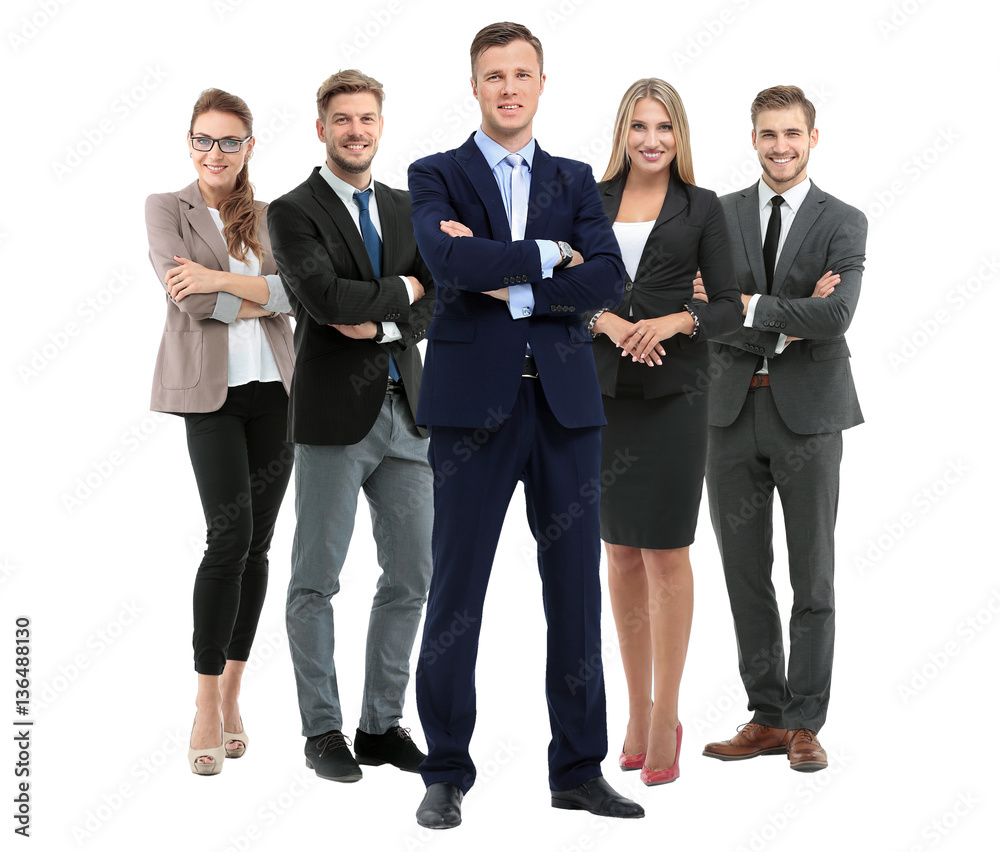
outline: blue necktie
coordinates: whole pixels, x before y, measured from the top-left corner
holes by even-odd
[[[381,277],[381,266],[382,242],[370,216],[369,208],[371,189],[363,191],[355,191],[353,197],[359,208],[359,218],[361,234],[376,278]],[[400,381],[400,375],[394,359],[390,352],[389,377],[394,381]]]

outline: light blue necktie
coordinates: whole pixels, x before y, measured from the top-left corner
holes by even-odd
[[[364,191],[355,191],[353,197],[358,206],[360,214],[359,218],[361,234],[376,278],[381,277],[381,268],[382,242],[370,216],[369,208],[371,188]],[[395,381],[400,381],[400,374],[394,358],[390,352],[389,377]]]

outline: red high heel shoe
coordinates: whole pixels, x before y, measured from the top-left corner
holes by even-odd
[[[676,751],[674,763],[668,768],[661,770],[652,770],[644,765],[641,768],[640,779],[646,786],[654,786],[672,782],[676,780],[679,776],[679,759],[683,729],[681,724],[678,724],[676,731]]]
[[[633,755],[626,754],[624,748],[618,759],[619,765],[622,771],[632,771],[641,769],[644,765],[646,754],[644,753]]]

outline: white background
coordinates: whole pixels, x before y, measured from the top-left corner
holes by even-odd
[[[0,559],[0,721],[14,731],[14,617],[31,617],[34,719],[31,754],[32,840],[36,848],[263,850],[284,848],[611,849],[627,845],[706,850],[969,849],[986,831],[997,804],[993,726],[1000,592],[993,542],[995,443],[987,426],[996,395],[984,345],[997,323],[994,141],[997,15],[969,2],[793,4],[771,0],[696,3],[513,2],[491,7],[402,0],[344,3],[184,0],[148,6],[111,0],[14,0],[0,20],[4,173],[0,233],[6,325],[3,335],[3,528]],[[605,774],[647,809],[645,821],[611,821],[548,807],[540,588],[519,494],[511,507],[488,598],[479,667],[480,713],[473,748],[481,778],[465,802],[463,827],[439,835],[419,829],[412,816],[423,792],[420,778],[381,766],[353,786],[322,782],[306,771],[282,610],[294,513],[288,493],[272,547],[272,580],[242,701],[251,749],[214,779],[195,778],[184,763],[195,688],[190,649],[192,584],[205,530],[179,418],[148,412],[151,374],[163,320],[163,294],[148,263],[142,204],[148,193],[179,189],[194,178],[183,140],[192,105],[203,87],[218,86],[245,97],[255,114],[258,143],[251,169],[258,197],[269,201],[302,181],[323,155],[314,130],[314,92],[338,68],[359,67],[386,85],[385,126],[375,176],[399,187],[413,158],[460,144],[479,122],[469,93],[468,43],[480,27],[503,16],[525,23],[542,39],[548,78],[534,130],[547,151],[583,159],[603,173],[614,112],[624,89],[639,76],[659,75],[677,85],[690,115],[697,181],[721,193],[749,185],[759,173],[750,143],[749,105],[758,90],[779,83],[801,84],[816,102],[820,135],[808,173],[821,188],[866,211],[870,225],[863,293],[849,337],[866,424],[846,433],[838,532],[838,633],[833,698],[822,740],[832,758],[829,771],[795,774],[781,757],[728,765],[699,756],[705,741],[727,738],[747,719],[722,571],[705,507],[695,544],[696,610],[680,711],[686,734],[679,782],[650,790],[615,767],[626,718],[626,695],[609,606],[604,619],[610,748]],[[337,604],[338,662],[348,732],[359,710],[363,636],[377,568],[364,504]],[[0,788],[4,834],[12,833],[16,751],[6,735]],[[775,573],[787,613],[786,570],[778,533]],[[423,745],[411,692],[404,721]]]

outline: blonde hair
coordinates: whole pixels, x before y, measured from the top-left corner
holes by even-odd
[[[756,123],[759,113],[763,111],[801,107],[810,133],[814,129],[816,111],[814,105],[805,95],[802,89],[796,86],[784,85],[768,88],[758,93],[751,107],[751,118],[753,127],[756,132]]]
[[[248,177],[249,153],[243,167],[238,175],[234,189],[219,205],[219,213],[223,222],[223,235],[226,241],[229,255],[246,263],[248,253],[252,253],[263,263],[264,250],[258,236],[259,212],[254,200],[254,189]],[[189,132],[193,133],[195,121],[201,115],[208,112],[219,112],[233,115],[244,124],[246,136],[253,136],[253,117],[245,101],[236,96],[217,88],[203,90],[194,107]]]
[[[385,95],[383,87],[380,82],[356,69],[349,69],[339,71],[329,77],[322,83],[317,92],[316,100],[319,120],[325,122],[329,100],[340,94],[353,94],[363,92],[369,92],[375,97],[378,113],[381,114],[382,106]]]
[[[653,98],[664,106],[671,120],[676,147],[676,154],[670,165],[671,173],[687,184],[695,185],[691,151],[689,126],[682,100],[673,86],[659,78],[644,78],[633,83],[623,96],[616,115],[610,160],[602,180],[613,180],[627,175],[630,167],[630,161],[626,149],[627,135],[637,102],[644,98]]]

